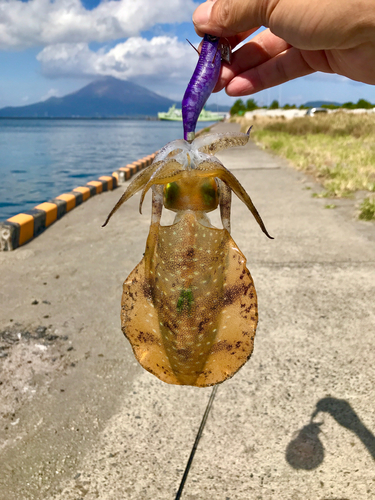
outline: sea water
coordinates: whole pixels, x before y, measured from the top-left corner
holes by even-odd
[[[0,220],[4,220],[23,211],[31,209],[36,205],[60,195],[101,176],[110,174],[117,169],[156,151],[169,142],[183,137],[182,122],[106,119],[85,120],[79,119],[48,120],[44,119],[0,119]],[[197,130],[213,124],[211,123],[199,123]]]

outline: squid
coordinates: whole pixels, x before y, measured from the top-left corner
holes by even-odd
[[[246,133],[216,133],[195,137],[195,129],[199,114],[218,80],[223,59],[230,64],[231,49],[228,41],[206,34],[202,43],[199,59],[182,101],[184,138],[170,142],[159,151],[152,164],[133,180],[107,218],[105,225],[120,206],[140,191],[140,213],[146,192],[152,190],[152,217],[144,257],[124,282],[121,306],[121,318],[122,330],[132,346],[136,358],[145,369],[166,383],[204,387],[218,384],[233,376],[251,356],[258,319],[256,290],[243,254],[230,235],[230,215],[232,190],[250,210],[264,233],[271,239],[259,214],[246,191],[232,173],[214,156],[223,149],[247,145],[250,130]],[[160,225],[163,207],[177,213],[171,226]],[[219,207],[223,229],[212,226],[207,214]]]
[[[145,369],[166,383],[204,387],[218,384],[233,376],[251,356],[258,318],[256,290],[243,254],[230,235],[230,217],[231,195],[232,190],[252,213],[264,233],[271,239],[259,214],[245,190],[233,174],[214,155],[222,149],[245,145],[249,139],[249,133],[215,133],[196,138],[191,142],[182,139],[171,142],[161,149],[150,166],[139,174],[130,184],[107,218],[105,225],[120,206],[141,190],[140,212],[146,192],[152,189],[152,216],[144,257],[124,282],[121,309],[122,330],[132,346],[136,358]],[[160,225],[163,207],[177,213],[171,226]],[[223,229],[212,226],[207,214],[219,207]]]

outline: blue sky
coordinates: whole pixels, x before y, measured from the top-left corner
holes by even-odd
[[[197,60],[196,54],[186,41],[186,37],[197,46],[200,39],[195,33],[191,20],[192,13],[199,2],[192,0],[74,0],[0,0],[0,108],[9,105],[18,106],[40,101],[51,96],[61,96],[74,91],[103,75],[110,75],[133,81],[163,95],[180,102]],[[302,104],[310,100],[354,101],[364,98],[375,104],[375,86],[357,83],[340,76],[320,73],[308,76],[262,92],[253,96],[260,105],[268,105],[276,98],[282,104]],[[210,103],[231,104],[236,99],[228,97],[224,91],[211,96]]]

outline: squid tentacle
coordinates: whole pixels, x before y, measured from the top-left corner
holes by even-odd
[[[220,197],[219,199],[221,220],[224,228],[230,233],[231,231],[231,223],[230,219],[231,205],[231,188],[224,182],[220,179],[217,180],[219,187]]]
[[[147,278],[150,284],[152,279],[151,274],[151,261],[154,254],[158,239],[159,234],[159,230],[162,213],[163,203],[163,190],[162,186],[152,186],[152,213],[151,224],[146,244],[145,255],[145,273]]]

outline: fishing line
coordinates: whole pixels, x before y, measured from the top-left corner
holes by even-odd
[[[186,480],[197,448],[205,426],[210,410],[218,388],[218,385],[215,385],[213,388],[204,413],[194,444],[187,463],[180,485],[178,491],[176,495],[175,500],[180,500]]]

